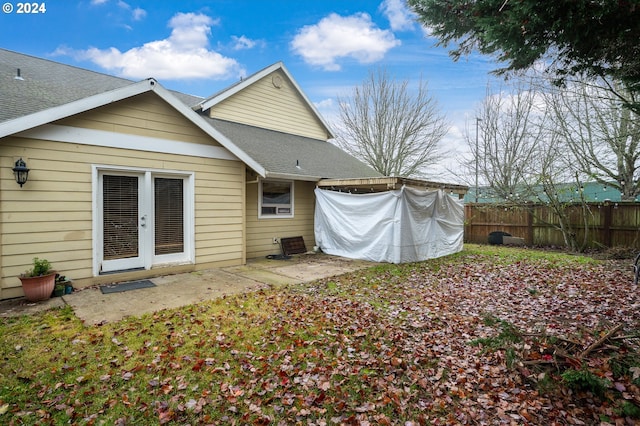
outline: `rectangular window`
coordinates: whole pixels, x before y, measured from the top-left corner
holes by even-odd
[[[259,206],[260,217],[293,217],[293,182],[289,181],[260,181]]]

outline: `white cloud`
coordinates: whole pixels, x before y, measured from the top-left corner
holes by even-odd
[[[385,0],[380,4],[380,9],[387,18],[393,31],[412,30],[414,27],[416,16],[411,10],[409,10],[403,0]]]
[[[135,21],[139,21],[145,18],[147,14],[146,10],[138,7],[133,8],[130,4],[122,0],[117,0],[115,3],[117,7],[126,12],[131,12],[131,19]],[[99,6],[107,4],[111,0],[91,0],[91,6]],[[129,30],[133,29],[130,26],[125,24],[123,27]]]
[[[265,45],[264,41],[260,40],[256,40],[250,39],[243,35],[239,37],[237,36],[231,36],[232,42],[232,48],[235,50],[240,50],[251,49],[257,46],[263,46]]]
[[[433,29],[434,28],[421,25],[421,29],[424,36],[424,37],[429,38],[431,38],[433,34]]]
[[[338,121],[339,115],[339,111],[338,106],[334,99],[328,98],[317,102],[313,102],[313,103],[317,110],[321,115],[329,124],[331,126],[336,122]]]
[[[140,79],[151,77],[170,80],[189,79],[222,79],[234,76],[244,75],[244,71],[235,60],[208,49],[211,27],[218,22],[205,15],[190,13],[178,13],[171,18],[169,25],[172,30],[170,36],[166,39],[148,42],[141,46],[122,52],[114,47],[107,49],[92,48],[82,51],[76,51],[72,54],[80,59],[89,59],[105,69],[127,78]],[[56,52],[60,54],[70,54],[69,49],[59,48]]]
[[[333,108],[334,106],[334,101],[332,98],[328,98],[318,102],[314,102],[314,104],[318,109],[322,109]]]
[[[332,13],[316,24],[303,27],[298,32],[291,43],[292,50],[310,64],[320,66],[329,71],[338,71],[342,67],[335,61],[340,58],[353,58],[362,63],[371,63],[381,60],[387,51],[401,43],[390,31],[377,28],[367,13],[359,13],[345,17]]]
[[[144,9],[139,8],[135,8],[132,12],[132,16],[133,20],[137,21],[141,20],[146,17],[147,13]]]

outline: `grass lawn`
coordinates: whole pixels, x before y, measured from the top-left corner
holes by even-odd
[[[100,326],[85,327],[68,307],[36,315],[0,319],[0,424],[289,424],[321,425],[346,424],[517,424],[632,424],[640,418],[640,355],[638,351],[639,309],[638,290],[633,284],[630,261],[623,265],[565,254],[514,248],[469,245],[459,254],[415,264],[384,265],[330,279],[227,298]]]

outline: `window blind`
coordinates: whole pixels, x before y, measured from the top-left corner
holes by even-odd
[[[103,243],[104,259],[108,260],[134,257],[138,256],[138,178],[134,176],[103,175]]]
[[[155,254],[159,255],[176,253],[180,253],[184,251],[184,213],[183,201],[184,197],[183,180],[170,178],[154,178],[155,206]]]

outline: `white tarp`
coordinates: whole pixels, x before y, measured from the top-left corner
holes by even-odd
[[[367,194],[349,194],[316,188],[315,233],[316,244],[326,253],[345,257],[379,262],[402,263],[426,260],[458,252],[463,248],[464,213],[462,201],[453,198],[441,190],[425,191],[407,187],[398,190]]]

